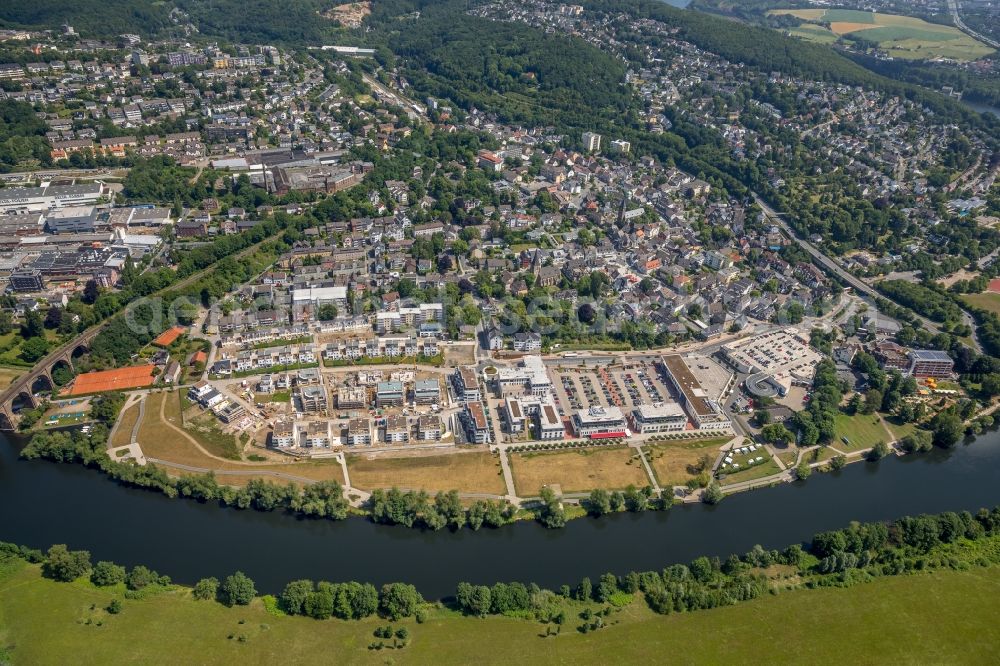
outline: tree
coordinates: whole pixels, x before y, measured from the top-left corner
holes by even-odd
[[[586,502],[587,512],[594,516],[600,516],[611,511],[610,493],[603,489],[594,489],[591,493]]]
[[[329,586],[321,584],[322,589],[318,589],[309,593],[304,600],[303,607],[304,614],[315,619],[327,619],[332,616],[334,608],[334,601],[332,591]]]
[[[713,479],[703,492],[701,498],[704,503],[711,505],[718,504],[723,499],[724,494],[721,488],[717,482]]]
[[[25,340],[21,345],[20,358],[26,362],[33,363],[41,359],[47,354],[49,347],[47,340],[41,337],[32,337]]]
[[[884,398],[882,392],[873,388],[868,391],[865,395],[864,405],[862,411],[863,414],[871,414],[881,408]]]
[[[26,315],[25,320],[21,327],[21,333],[24,338],[44,337],[44,323],[41,314],[36,310],[31,310]]]
[[[0,335],[8,335],[13,329],[13,321],[11,313],[4,311],[0,313]]]
[[[159,578],[157,573],[142,565],[137,565],[130,570],[125,578],[126,586],[131,590],[140,590],[151,584],[157,583]]]
[[[959,416],[949,409],[940,413],[933,418],[930,423],[930,427],[933,434],[933,443],[944,448],[950,448],[956,445],[961,438],[964,430],[962,422]]]
[[[595,600],[602,603],[607,602],[613,595],[619,591],[619,584],[618,579],[614,574],[606,573],[600,577],[596,591]]]
[[[320,321],[330,321],[336,319],[338,312],[337,307],[331,303],[327,303],[320,306],[317,312],[317,316]]]
[[[761,436],[766,442],[774,444],[784,444],[793,439],[794,435],[782,424],[771,424],[764,427],[761,431]]]
[[[581,601],[589,601],[592,597],[592,584],[589,577],[584,577],[577,588],[576,593],[576,598]]]
[[[122,602],[118,599],[113,599],[106,608],[107,612],[110,614],[115,615],[120,613],[122,609]]]
[[[869,451],[866,456],[866,459],[871,462],[876,462],[887,456],[889,453],[889,448],[885,442],[880,440]]]
[[[795,468],[795,477],[800,480],[805,481],[812,474],[812,470],[808,462],[802,460]]]
[[[211,600],[217,598],[219,586],[219,581],[213,577],[200,579],[194,587],[192,593],[195,599],[200,600]]]
[[[988,374],[984,377],[981,383],[981,392],[985,395],[991,397],[996,395],[1000,395],[1000,374]]]
[[[930,451],[933,447],[933,434],[925,430],[917,430],[901,440],[900,445],[903,450],[908,453],[925,452]]]
[[[385,617],[391,620],[396,620],[414,615],[417,609],[424,601],[413,585],[400,583],[383,584],[380,594],[379,603],[379,611]]]
[[[63,318],[63,308],[56,306],[52,306],[47,311],[43,323],[46,328],[53,329],[58,328],[62,322]]]
[[[100,289],[97,283],[94,279],[90,279],[85,284],[81,297],[82,302],[88,305],[91,305],[95,303],[100,293]]]
[[[298,580],[287,583],[280,597],[281,604],[284,611],[289,614],[294,615],[303,614],[305,601],[315,588],[314,583],[310,580]]]
[[[124,567],[108,561],[100,561],[93,568],[90,579],[93,584],[100,587],[104,587],[114,585],[125,581],[126,572]]]
[[[44,575],[57,581],[70,582],[83,575],[91,568],[90,553],[84,550],[69,551],[65,544],[57,544],[49,548],[42,570]]]
[[[485,586],[476,586],[463,582],[458,585],[456,597],[464,612],[481,617],[485,616],[490,612],[491,604],[491,591],[489,587]]]
[[[220,599],[226,606],[243,605],[249,605],[256,594],[254,582],[241,571],[238,571],[233,574],[225,578],[220,587],[219,592]]]
[[[540,494],[541,503],[536,511],[536,515],[539,521],[545,526],[549,528],[560,528],[564,526],[566,522],[565,513],[561,503],[551,488],[547,486],[541,489]]]
[[[830,459],[830,467],[833,471],[837,471],[842,469],[847,465],[847,460],[845,456],[841,455],[837,455]]]

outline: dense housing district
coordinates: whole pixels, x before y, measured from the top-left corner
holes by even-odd
[[[651,136],[688,122],[711,134],[728,157],[754,161],[766,174],[770,201],[811,200],[824,222],[793,230],[758,196],[735,196],[722,181],[639,151],[625,135],[509,123],[486,111],[418,93],[402,73],[379,64],[371,48],[339,47],[291,51],[261,45],[81,39],[69,32],[30,35],[38,60],[0,65],[1,97],[39,141],[3,178],[0,194],[0,276],[5,288],[0,359],[8,386],[0,413],[8,429],[108,426],[107,454],[117,462],[162,468],[172,474],[213,473],[221,483],[332,481],[359,507],[379,488],[446,491],[522,504],[547,488],[576,503],[593,490],[641,489],[673,501],[717,501],[721,494],[797,479],[853,461],[954,443],[965,431],[987,425],[990,398],[1000,391],[997,372],[975,355],[982,346],[961,309],[946,321],[873,296],[876,278],[902,279],[946,264],[948,274],[988,270],[997,249],[990,196],[998,173],[981,134],[942,122],[914,102],[859,88],[751,71],[679,40],[658,21],[590,15],[578,6],[528,2],[479,6],[476,14],[573,34],[624,58],[616,34],[629,30],[651,39],[629,52],[625,80]],[[888,235],[843,212],[856,204],[869,211],[895,200]],[[152,316],[118,312],[153,299]]]

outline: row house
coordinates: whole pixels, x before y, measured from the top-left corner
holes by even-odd
[[[354,339],[329,343],[322,352],[323,359],[335,361],[348,360],[357,360],[363,358],[380,358],[413,357],[420,355],[427,357],[432,357],[440,354],[440,347],[438,341],[433,338],[418,338],[410,336],[385,336],[368,339]]]

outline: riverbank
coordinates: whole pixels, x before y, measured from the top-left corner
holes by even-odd
[[[735,660],[741,663],[995,663],[1000,657],[1000,629],[993,620],[1000,596],[1000,567],[976,568],[961,572],[943,571],[888,578],[844,589],[832,588],[788,592],[730,607],[666,616],[656,615],[643,604],[633,603],[610,615],[610,627],[584,634],[572,628],[581,621],[574,616],[557,636],[546,638],[542,624],[507,617],[473,618],[435,606],[422,624],[409,620],[316,621],[306,617],[275,617],[259,598],[247,607],[228,608],[216,603],[192,600],[187,588],[136,600],[126,600],[119,615],[103,611],[120,591],[93,587],[89,582],[58,583],[42,578],[35,564],[0,573],[0,644],[13,664],[197,663],[202,664],[255,663],[361,663],[436,664],[583,663],[660,662],[668,655],[685,655],[686,662],[717,663]],[[406,648],[369,650],[376,628],[387,625],[408,630]],[[822,621],[802,622],[802,618],[814,616],[822,608]],[[927,612],[927,599],[934,599],[934,612]]]
[[[563,530],[549,530],[529,520],[500,529],[430,531],[382,525],[354,518],[339,521],[295,518],[281,512],[243,511],[195,501],[177,501],[160,494],[110,483],[106,476],[82,466],[18,459],[16,448],[0,438],[0,539],[43,549],[56,542],[91,551],[94,559],[113,559],[127,565],[145,564],[190,585],[204,576],[225,576],[233,570],[233,553],[240,553],[240,567],[256,581],[261,591],[276,592],[292,577],[367,580],[377,584],[400,579],[412,582],[429,598],[451,594],[460,580],[487,584],[499,580],[519,580],[552,587],[609,571],[622,575],[630,570],[656,570],[669,563],[689,561],[701,554],[724,557],[733,552],[744,552],[757,543],[771,549],[810,538],[817,531],[841,527],[853,520],[887,520],[905,514],[981,508],[1000,503],[1000,434],[987,432],[970,445],[847,468],[830,474],[814,475],[805,483],[787,484],[730,497],[717,506],[681,505],[664,512],[620,513],[587,520],[571,520]],[[298,553],[292,561],[283,557],[286,552]]]

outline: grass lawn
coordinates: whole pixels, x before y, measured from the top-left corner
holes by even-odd
[[[721,483],[725,485],[750,481],[767,477],[779,473],[781,469],[772,457],[771,457],[764,451],[763,456],[765,460],[752,466],[748,467],[741,466],[740,471],[729,473],[721,473],[719,478]]]
[[[432,492],[455,490],[462,492],[504,494],[505,490],[499,460],[487,451],[472,451],[444,455],[393,457],[378,456],[370,458],[363,454],[348,455],[347,464],[352,486],[366,490],[395,487]]]
[[[964,294],[960,296],[961,300],[971,306],[983,309],[996,314],[1000,314],[1000,293],[990,292],[975,294]]]
[[[216,478],[221,485],[243,485],[252,478],[258,478],[281,484],[288,481],[270,475],[254,474],[255,470],[277,471],[314,480],[333,480],[344,483],[341,466],[333,460],[294,462],[247,463],[226,462],[207,455],[201,451],[189,440],[168,426],[160,417],[160,406],[165,402],[164,417],[172,424],[181,427],[180,402],[177,393],[153,393],[147,397],[145,413],[138,435],[138,440],[145,456],[214,471],[225,470],[247,472],[239,475],[220,475]],[[182,473],[172,468],[165,468],[167,472],[176,475]]]
[[[702,456],[707,455],[711,458],[711,465],[715,461],[719,447],[728,442],[730,438],[714,438],[698,440],[680,440],[652,443],[643,447],[660,487],[683,485],[695,476],[688,471],[688,467],[697,464]]]
[[[628,447],[599,447],[591,449],[547,452],[511,453],[510,459],[516,492],[520,496],[536,496],[542,486],[558,484],[563,492],[585,492],[596,488],[622,489],[630,485],[641,487],[651,484],[640,460],[636,458],[635,450]]]
[[[888,443],[890,437],[881,424],[879,418],[876,414],[866,415],[858,414],[851,416],[839,411],[834,417],[836,435],[833,445],[841,450],[848,451],[870,448],[880,441]],[[843,436],[849,439],[849,444],[843,441]]]
[[[838,455],[840,455],[833,449],[837,448],[835,444],[830,446],[822,446],[806,454],[803,460],[808,463],[823,462],[827,461]]]
[[[3,390],[10,386],[16,378],[20,376],[28,370],[22,368],[6,367],[0,366],[0,390]]]
[[[896,440],[901,439],[913,433],[918,429],[916,425],[911,423],[901,423],[896,417],[888,416],[883,417],[883,418],[890,431],[894,434]]]
[[[233,434],[224,431],[215,416],[209,412],[205,412],[188,421],[185,428],[207,451],[217,456],[239,461],[241,448]]]
[[[128,445],[131,440],[131,434],[134,426],[139,416],[140,409],[138,402],[124,410],[120,413],[116,431],[110,441],[110,446],[115,447]]]
[[[289,403],[291,400],[291,392],[287,390],[277,391],[271,393],[255,393],[255,401],[264,404],[271,402],[276,403]]]
[[[180,403],[177,393],[150,393],[146,399],[145,414],[138,432],[138,441],[143,451],[147,456],[182,464],[208,468],[216,467],[219,462],[203,453],[190,441],[168,426],[165,420],[178,427],[182,427],[180,412]],[[164,411],[164,419],[160,417],[161,405]]]
[[[793,443],[783,448],[779,447],[774,447],[777,452],[777,456],[787,467],[794,466],[798,458],[799,452],[799,448]]]
[[[985,664],[1000,661],[1000,626],[994,620],[1000,586],[1000,567],[884,578],[851,587],[792,591],[729,607],[664,616],[654,615],[639,599],[608,618],[612,626],[585,635],[575,631],[577,603],[568,608],[568,621],[558,638],[543,638],[539,623],[505,617],[472,618],[433,608],[422,625],[410,619],[390,624],[409,629],[410,645],[391,651],[367,650],[375,628],[388,623],[376,617],[354,622],[271,616],[258,598],[248,607],[229,608],[211,601],[194,601],[186,589],[165,592],[140,600],[124,600],[122,613],[110,616],[104,609],[121,590],[95,588],[86,582],[58,583],[40,577],[38,566],[23,564],[0,575],[0,642],[13,664],[197,663],[202,664],[330,664],[433,664],[469,663],[473,654],[475,664],[596,663],[662,663],[665,655],[683,655],[682,663],[811,664],[877,663],[907,664],[954,663]],[[809,622],[820,608],[823,622]],[[926,612],[929,599],[935,612]]]

